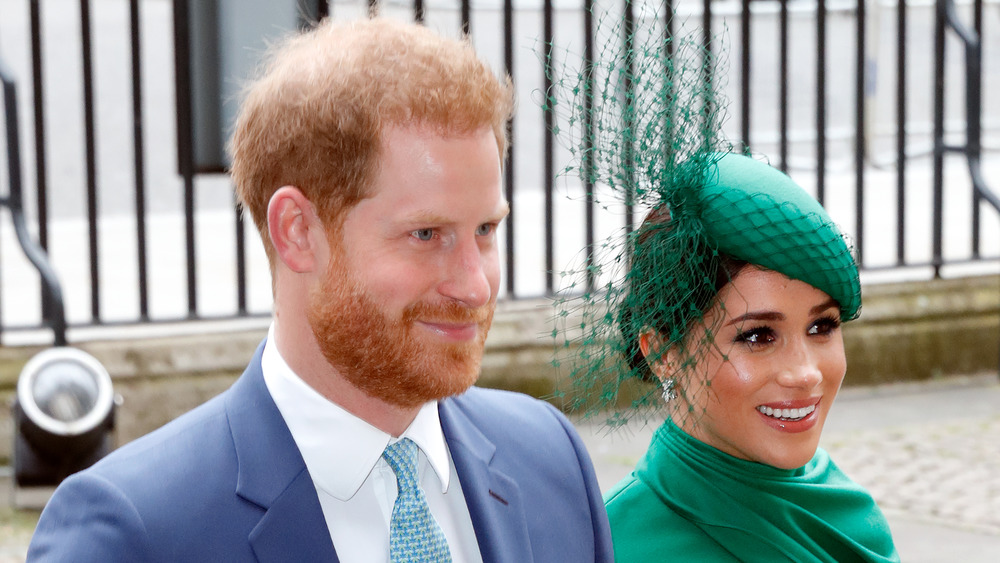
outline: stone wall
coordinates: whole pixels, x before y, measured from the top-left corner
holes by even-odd
[[[977,373],[1000,370],[1000,276],[983,276],[960,279],[865,286],[862,318],[845,326],[844,333],[849,364],[846,385],[864,385]],[[119,445],[150,431],[224,390],[242,371],[267,329],[163,337],[83,342],[78,345],[99,359],[111,374],[122,403],[117,412],[116,441]],[[552,397],[560,375],[550,363],[553,355],[552,327],[553,309],[547,300],[500,303],[488,343],[480,385],[522,391],[538,397]],[[0,347],[0,402],[0,466],[8,461],[12,444],[10,406],[21,367],[39,348]]]

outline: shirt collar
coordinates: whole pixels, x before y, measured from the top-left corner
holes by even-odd
[[[295,374],[281,356],[277,347],[272,323],[262,356],[262,369],[265,382],[272,397],[281,413],[311,475],[315,485],[339,500],[348,500],[356,494],[380,459],[385,447],[396,439],[322,396]],[[430,401],[422,406],[414,420],[399,438],[409,437],[423,453],[442,486],[442,493],[447,492],[450,480],[450,459],[440,421],[436,401]]]
[[[430,466],[437,476],[442,486],[442,494],[447,492],[450,480],[450,458],[440,421],[437,401],[430,401],[422,406],[414,420],[400,438],[406,437],[415,442],[428,461]]]

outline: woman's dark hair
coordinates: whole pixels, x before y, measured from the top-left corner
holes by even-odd
[[[645,279],[629,279],[630,291],[618,313],[618,323],[623,343],[627,344],[624,352],[632,370],[645,381],[657,382],[638,344],[639,335],[650,328],[657,330],[667,346],[681,344],[691,324],[702,317],[711,306],[720,290],[747,266],[748,262],[719,252],[705,239],[698,240],[693,247],[672,248],[677,238],[669,236],[673,224],[670,212],[665,204],[650,211],[640,228],[636,231],[633,248],[631,272],[642,272],[646,275],[663,276],[664,283],[650,283]],[[662,304],[661,300],[682,292],[657,290],[664,287],[687,283],[693,289],[682,298],[689,303]],[[699,282],[706,277],[714,283],[689,283],[693,275]]]

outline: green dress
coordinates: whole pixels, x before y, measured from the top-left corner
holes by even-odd
[[[735,458],[691,437],[668,420],[655,433],[649,449],[631,474],[605,495],[617,562],[695,561],[828,562],[867,561],[899,561],[886,520],[870,495],[839,470],[824,450],[819,449],[813,459],[802,468],[787,470]]]

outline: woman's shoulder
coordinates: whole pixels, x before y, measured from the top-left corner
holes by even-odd
[[[634,473],[632,473],[607,491],[604,495],[604,502],[613,528],[618,526],[625,530],[633,529],[637,527],[648,528],[651,522],[671,521],[679,526],[690,523],[672,509],[660,499],[656,492]],[[632,525],[642,522],[641,526]]]
[[[632,474],[611,488],[604,496],[614,545],[616,563],[658,561],[667,553],[674,554],[673,559],[683,561],[735,561],[731,554],[720,546],[694,523],[675,511],[636,475]]]

